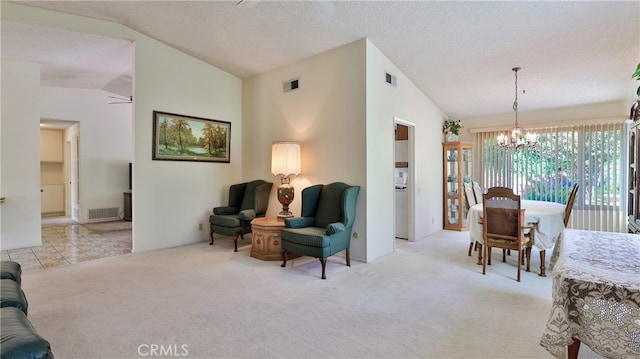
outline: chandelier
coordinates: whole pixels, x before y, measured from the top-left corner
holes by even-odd
[[[500,148],[513,149],[517,149],[523,147],[535,147],[538,143],[538,135],[535,133],[527,132],[525,136],[518,124],[518,86],[517,82],[518,76],[518,71],[522,68],[518,67],[511,68],[515,75],[515,100],[513,104],[513,109],[515,112],[515,126],[512,128],[510,137],[502,133],[497,138],[497,143]]]

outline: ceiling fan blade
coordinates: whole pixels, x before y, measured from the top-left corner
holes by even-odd
[[[260,1],[261,0],[240,0],[236,3],[236,7],[247,8],[252,8],[257,5]]]
[[[107,96],[110,98],[116,99],[121,101],[115,102],[111,102],[108,104],[131,104],[133,101],[133,96],[129,96],[129,98],[118,97],[114,96]]]

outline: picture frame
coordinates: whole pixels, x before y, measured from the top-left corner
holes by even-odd
[[[230,122],[171,113],[158,111],[153,111],[153,160],[211,162],[230,163],[230,146],[231,126]]]

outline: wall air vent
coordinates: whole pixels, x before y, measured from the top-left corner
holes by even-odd
[[[393,75],[389,73],[385,73],[385,80],[387,83],[393,85],[391,86],[397,87],[397,80],[396,76]]]
[[[289,92],[295,90],[299,88],[299,78],[295,78],[297,79],[294,79],[283,82],[283,92]]]
[[[108,208],[88,209],[88,221],[97,221],[109,219],[119,219],[118,214],[118,208],[117,207],[113,208]]]

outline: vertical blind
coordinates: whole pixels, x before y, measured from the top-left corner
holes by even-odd
[[[621,232],[627,232],[627,218],[626,207],[627,195],[627,129],[625,123],[612,123],[590,124],[557,127],[535,128],[529,129],[539,134],[539,145],[531,148],[508,149],[498,148],[496,139],[500,132],[494,131],[477,133],[479,179],[483,187],[503,186],[511,188],[524,199],[547,201],[566,204],[573,185],[578,183],[579,187],[568,228]]]

